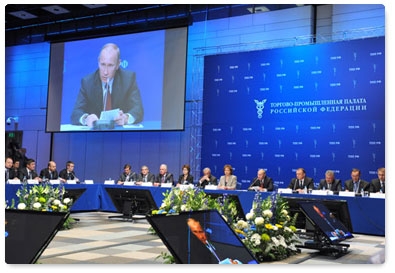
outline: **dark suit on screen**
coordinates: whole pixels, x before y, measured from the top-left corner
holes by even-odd
[[[142,121],[144,113],[139,89],[136,80],[136,74],[133,72],[120,69],[116,73],[113,81],[111,95],[112,105],[112,109],[118,108],[124,112],[132,115],[135,119],[134,123],[138,123]],[[104,107],[102,83],[101,80],[99,70],[95,70],[97,71],[85,77],[81,81],[81,86],[71,117],[71,123],[75,125],[81,125],[80,118],[85,114],[95,114],[99,119]]]
[[[340,179],[334,179],[334,181],[329,186],[325,179],[321,179],[319,184],[318,189],[321,190],[325,188],[326,190],[330,190],[334,192],[338,192],[342,190],[342,186],[341,181]]]
[[[40,170],[40,178],[42,178],[43,180],[44,177],[49,180],[54,179],[58,179],[59,177],[57,170],[56,170],[51,173],[50,172],[48,168],[47,168]]]
[[[360,180],[360,183],[358,188],[356,192],[357,193],[361,193],[361,188],[364,191],[369,191],[370,189],[370,184],[369,182],[364,180]],[[345,181],[345,185],[344,189],[353,192],[354,190],[354,184],[352,179]]]
[[[371,181],[370,187],[370,191],[376,193],[376,192],[380,192],[381,189],[382,193],[385,193],[385,181],[383,181],[384,183],[383,182],[383,187],[382,187],[379,179],[377,178],[373,179]]]
[[[288,187],[289,188],[293,190],[302,189],[305,187],[312,190],[314,189],[314,185],[313,178],[307,177],[306,176],[303,180],[302,186],[300,186],[297,180],[297,178],[292,178],[290,183]]]
[[[264,179],[260,180],[256,177],[254,178],[252,183],[250,184],[249,189],[253,187],[259,186],[264,188],[268,190],[266,191],[273,191],[274,186],[273,185],[273,179],[271,177],[265,176]]]

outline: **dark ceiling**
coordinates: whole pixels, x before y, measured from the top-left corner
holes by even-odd
[[[298,5],[292,4],[214,4],[210,5],[206,4],[94,4],[7,4],[5,8],[5,18],[6,46],[64,39],[73,39],[98,35],[104,32],[115,34],[114,32],[131,31],[138,31],[178,26],[200,21],[223,18],[296,7]]]

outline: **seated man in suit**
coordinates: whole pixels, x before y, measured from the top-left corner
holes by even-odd
[[[93,72],[82,79],[80,90],[71,115],[71,123],[75,125],[85,125],[89,127],[94,127],[94,122],[98,120],[103,110],[119,109],[118,115],[114,118],[114,122],[120,126],[142,122],[144,111],[139,88],[137,84],[136,76],[135,72],[125,70],[120,66],[121,62],[120,49],[116,44],[108,43],[103,46],[100,52],[98,60],[98,68]]]
[[[122,174],[120,176],[117,182],[118,185],[123,185],[125,181],[137,181],[137,174],[134,172],[132,172],[132,169],[130,164],[125,164],[124,166],[124,170]]]
[[[248,190],[252,190],[256,189],[256,190],[265,192],[268,191],[273,191],[273,180],[272,178],[267,176],[266,173],[267,172],[263,169],[259,169],[257,173],[257,177],[254,178],[253,181],[249,187]]]
[[[335,192],[333,193],[337,193],[342,190],[342,186],[341,181],[340,179],[336,179],[335,176],[334,172],[331,170],[327,170],[325,173],[325,178],[320,180],[320,182],[318,188],[320,190],[329,190]]]
[[[150,173],[148,166],[144,165],[141,168],[141,172],[139,173],[137,177],[137,181],[136,183],[137,185],[141,185],[144,182],[149,182],[154,183],[155,181],[155,175],[152,173]]]
[[[60,179],[64,179],[62,181],[68,182],[66,181],[68,180],[74,180],[78,183],[79,183],[79,179],[76,176],[74,171],[74,167],[75,165],[73,161],[67,161],[66,164],[66,168],[60,171],[59,175]]]
[[[307,178],[306,173],[304,168],[298,168],[296,171],[296,178],[292,178],[290,183],[288,187],[289,188],[296,192],[300,193],[304,193],[304,188],[313,190],[314,189],[314,185],[313,178],[308,177]]]
[[[35,170],[36,166],[35,160],[33,159],[28,159],[26,163],[26,167],[21,169],[19,178],[21,181],[32,180],[37,180],[40,184],[42,181],[42,180],[39,176]]]
[[[47,168],[42,169],[40,172],[40,177],[43,181],[50,180],[55,180],[59,179],[59,177],[58,173],[56,169],[56,163],[53,161],[49,161],[48,164]]]
[[[156,180],[154,184],[154,186],[160,186],[165,183],[171,183],[172,186],[174,186],[174,177],[172,173],[168,172],[167,165],[165,164],[161,164],[159,170],[159,174],[157,175]]]
[[[17,158],[17,160],[13,160],[13,164],[11,169],[10,170],[10,179],[14,179],[19,180],[20,172],[20,162]]]
[[[359,194],[365,191],[369,191],[370,189],[370,184],[368,181],[362,180],[360,179],[360,175],[361,173],[359,169],[355,168],[351,170],[351,179],[345,181],[345,191],[352,191],[358,194]]]
[[[6,157],[5,162],[5,182],[7,183],[8,180],[18,180],[19,178],[15,172],[13,170],[13,159],[10,157]]]
[[[370,191],[374,193],[378,192],[385,193],[385,169],[384,167],[377,169],[377,174],[378,178],[372,179],[371,182]]]
[[[199,180],[197,186],[200,188],[205,188],[207,184],[208,185],[216,185],[218,184],[217,179],[216,177],[212,175],[211,170],[211,169],[207,167],[203,169],[203,175]]]

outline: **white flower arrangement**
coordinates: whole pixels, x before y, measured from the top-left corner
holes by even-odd
[[[288,214],[288,202],[275,192],[265,200],[262,200],[260,193],[256,193],[252,206],[251,211],[246,214],[246,221],[240,220],[233,226],[236,233],[239,235],[243,242],[254,254],[259,262],[282,260],[299,252],[295,245],[300,242],[295,233],[296,229],[294,225],[297,215],[296,213],[292,219]]]

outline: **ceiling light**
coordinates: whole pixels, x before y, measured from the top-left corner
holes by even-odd
[[[27,12],[23,11],[19,11],[15,12],[11,12],[8,14],[10,14],[21,19],[30,19],[37,18],[37,16]]]
[[[47,11],[52,13],[55,14],[60,14],[69,13],[70,11],[64,8],[57,5],[51,5],[53,6],[42,7],[42,9],[47,10]]]
[[[247,10],[251,13],[257,13],[271,11],[265,6],[256,6],[258,7],[247,8]]]

